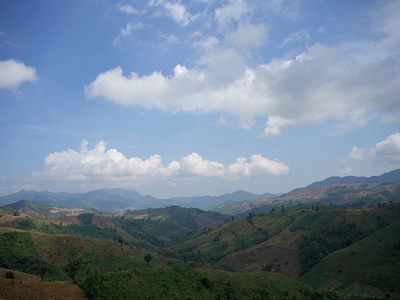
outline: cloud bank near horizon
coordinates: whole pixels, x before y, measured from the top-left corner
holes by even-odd
[[[251,177],[261,175],[279,175],[289,173],[289,167],[284,163],[266,158],[259,154],[254,154],[248,159],[243,157],[237,158],[235,162],[225,167],[223,163],[205,159],[195,152],[183,157],[178,161],[174,160],[165,165],[163,164],[161,156],[157,154],[151,156],[147,159],[136,157],[127,158],[124,154],[115,149],[111,149],[107,150],[105,142],[101,141],[91,149],[87,148],[88,143],[85,139],[82,143],[79,151],[69,149],[59,152],[49,153],[45,159],[44,170],[32,173],[32,177],[47,180],[76,181],[103,181],[122,182],[127,181],[146,182],[156,180],[164,181],[191,180],[196,180],[204,178],[212,178],[228,180],[234,180],[243,177]]]

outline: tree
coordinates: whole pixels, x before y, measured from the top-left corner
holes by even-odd
[[[119,236],[118,241],[121,245],[121,252],[123,250],[123,246],[124,240],[121,236],[120,238]]]
[[[149,264],[150,262],[153,258],[154,257],[150,254],[152,253],[148,253],[144,256],[144,260]]]
[[[76,283],[75,279],[80,269],[82,262],[82,256],[78,253],[76,249],[71,248],[69,251],[69,258],[67,263],[64,269],[71,278],[72,279],[74,283]]]
[[[86,267],[85,272],[85,276],[84,284],[83,288],[85,292],[89,299],[95,299],[96,294],[96,290],[97,290],[101,283],[100,273],[98,267],[90,264]]]
[[[42,282],[43,280],[43,279],[48,270],[48,267],[45,265],[41,265],[39,269],[39,273],[41,280]]]

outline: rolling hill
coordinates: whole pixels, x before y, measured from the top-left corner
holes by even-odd
[[[54,299],[56,292],[67,292],[71,299],[84,299],[83,291],[92,299],[187,299],[281,299],[291,297],[297,299],[326,299],[322,294],[305,284],[282,275],[267,272],[245,273],[234,273],[218,270],[205,265],[190,265],[152,253],[149,262],[145,261],[146,252],[126,246],[121,247],[117,242],[66,235],[51,235],[28,231],[5,228],[0,228],[0,268],[0,274],[12,273],[13,279],[0,279],[0,298],[13,299],[30,295],[30,299]],[[75,282],[81,290],[67,281],[70,273],[67,268],[74,256],[73,251],[82,258],[78,266]],[[38,282],[39,278],[28,274],[40,275],[42,267],[45,267],[44,283]]]
[[[183,208],[176,206],[155,209],[137,210],[129,210],[115,214],[105,215],[97,215],[81,209],[62,209],[38,202],[24,200],[0,209],[0,227],[8,227],[35,231],[50,234],[70,234],[94,238],[117,240],[121,238],[131,245],[149,250],[156,251],[158,247],[166,247],[170,244],[187,238],[188,234],[201,228],[214,228],[231,221],[231,217],[217,212],[205,211],[193,208]]]
[[[213,211],[205,211],[198,208],[184,208],[176,205],[142,209],[130,209],[111,214],[85,208],[68,208],[33,200],[22,200],[0,208],[0,276],[0,287],[7,289],[7,294],[0,288],[0,298],[17,298],[23,296],[30,288],[34,299],[41,292],[43,299],[57,288],[74,293],[79,300],[83,294],[92,299],[145,299],[150,298],[169,299],[364,299],[374,294],[382,299],[388,295],[399,299],[400,229],[400,182],[386,182],[382,183],[345,183],[314,186],[296,190],[278,197],[254,199],[250,201],[238,202],[241,198],[250,196],[245,192],[222,195],[218,201],[227,200],[223,207],[236,217]],[[135,191],[117,190],[98,190],[88,194],[86,200],[71,198],[72,203],[84,203],[88,207],[94,203],[104,203],[111,206],[139,193]],[[43,286],[38,280],[43,277]],[[57,195],[60,202],[63,195]]]
[[[264,270],[280,273],[295,278],[309,278],[313,274],[317,274],[314,278],[323,278],[327,275],[318,273],[316,268],[330,257],[347,249],[345,253],[351,253],[351,248],[360,243],[364,246],[363,251],[357,250],[360,255],[357,264],[362,265],[364,254],[366,263],[359,272],[378,274],[372,276],[376,281],[364,281],[364,286],[370,285],[384,292],[397,291],[396,284],[396,276],[400,275],[391,276],[391,268],[386,268],[390,263],[397,270],[397,265],[400,261],[396,248],[400,243],[398,239],[398,223],[400,216],[400,203],[392,203],[375,209],[361,210],[339,209],[324,210],[282,209],[270,213],[251,215],[233,222],[172,247],[171,252],[177,257],[190,260],[215,262],[219,265],[231,270],[242,272],[250,272]],[[380,239],[374,237],[375,232],[379,236],[386,234],[385,239],[381,239],[381,248],[374,248],[373,243]],[[380,274],[387,274],[386,285],[376,283]],[[347,274],[347,280],[341,280],[341,284],[354,282],[354,278]],[[332,264],[332,260],[327,260],[328,268],[338,269],[337,263]],[[377,253],[383,254],[386,260],[382,260]],[[368,260],[376,259],[373,264],[368,264]],[[329,287],[341,289],[339,285]],[[317,289],[322,286],[313,284]],[[310,285],[313,281],[304,281]],[[346,292],[352,294],[350,290]]]

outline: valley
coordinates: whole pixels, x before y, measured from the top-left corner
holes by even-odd
[[[31,299],[52,299],[52,291],[59,290],[72,296],[68,299],[314,299],[368,299],[373,296],[384,300],[389,294],[392,299],[400,299],[400,236],[400,182],[381,183],[335,183],[298,189],[282,196],[239,202],[229,201],[212,211],[173,205],[138,210],[130,209],[116,212],[101,211],[96,208],[67,208],[39,201],[22,199],[0,208],[0,294],[0,298],[15,299],[31,293]],[[225,214],[220,211],[236,213]]]

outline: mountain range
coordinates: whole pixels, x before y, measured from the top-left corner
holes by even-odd
[[[335,176],[329,177],[321,181],[317,181],[305,187],[307,188],[321,186],[325,186],[333,184],[342,184],[359,183],[363,183],[365,184],[374,183],[395,182],[400,181],[400,168],[395,170],[391,171],[378,176],[365,177],[361,177],[351,176],[341,177]]]
[[[285,198],[285,196],[304,190],[337,184],[348,184],[359,183],[368,184],[372,183],[395,182],[400,181],[400,169],[398,169],[378,176],[366,177],[357,177],[353,176],[341,177],[330,177],[324,180],[315,182],[304,188],[300,188],[286,194],[273,194],[269,193],[259,194],[255,194],[242,190],[217,196],[178,197],[165,199],[156,198],[150,195],[142,195],[137,191],[132,189],[128,190],[115,188],[109,189],[101,189],[83,193],[74,193],[62,192],[54,193],[46,191],[41,192],[24,190],[7,196],[0,197],[0,206],[2,206],[22,200],[30,200],[67,208],[71,208],[94,209],[100,211],[121,211],[127,209],[141,209],[155,207],[164,207],[174,205],[178,205],[182,207],[191,207],[206,210],[216,210],[226,213],[230,213],[228,209],[220,210],[221,207],[237,206],[237,203],[248,203],[253,202],[259,199],[271,199],[291,200],[291,196]],[[243,212],[247,209],[242,209],[238,212]]]
[[[71,193],[63,192],[55,193],[44,191],[44,192],[20,190],[20,192],[6,196],[0,197],[0,206],[2,206],[22,200],[30,200],[68,208],[96,209],[102,211],[118,211],[128,209],[142,209],[152,207],[162,207],[174,205],[197,208],[205,210],[211,210],[225,202],[253,201],[259,198],[267,198],[277,196],[270,193],[256,194],[244,191],[237,191],[233,193],[228,193],[218,196],[179,197],[175,198],[162,199],[156,198],[150,195],[142,195],[135,190],[128,190],[113,188],[115,189],[101,189],[92,191],[85,193]]]

